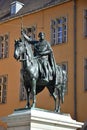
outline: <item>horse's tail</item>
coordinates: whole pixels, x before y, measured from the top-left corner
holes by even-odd
[[[63,70],[61,66],[57,66],[59,76],[57,77],[59,78],[58,81],[59,82],[58,85],[59,83],[58,87],[60,95],[61,102],[63,103],[64,102],[64,98],[65,94],[67,91],[67,74],[65,70]]]
[[[67,75],[66,71],[62,70],[62,76],[63,80],[62,78],[61,91],[61,100],[63,104],[64,101],[64,97],[67,91]]]

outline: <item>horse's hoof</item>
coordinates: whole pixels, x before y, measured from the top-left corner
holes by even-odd
[[[55,113],[60,113],[60,110],[55,110]]]
[[[53,112],[58,113],[58,111],[56,110]]]
[[[27,109],[31,109],[31,107],[26,105],[25,108]]]
[[[33,103],[32,108],[35,108],[35,104],[34,105]]]

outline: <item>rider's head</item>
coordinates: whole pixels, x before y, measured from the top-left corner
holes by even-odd
[[[42,40],[44,40],[45,36],[45,33],[41,32],[38,34],[38,37]]]

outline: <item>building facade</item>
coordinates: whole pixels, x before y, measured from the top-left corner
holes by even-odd
[[[65,96],[65,99],[64,104],[61,104],[61,111],[64,113],[70,113],[71,117],[77,120],[85,122],[87,121],[87,104],[86,100],[87,94],[87,52],[86,50],[87,46],[86,41],[87,43],[87,1],[83,0],[54,0],[56,1],[50,0],[46,0],[48,1],[43,0],[35,2],[35,0],[30,1],[26,0],[26,2],[23,0],[11,2],[11,0],[8,1],[4,0],[4,4],[2,0],[1,0],[0,7],[1,7],[0,20],[0,117],[6,116],[14,111],[14,109],[21,108],[25,106],[26,100],[26,96],[24,88],[20,78],[20,72],[21,64],[15,60],[13,56],[14,54],[14,40],[19,38],[20,36],[21,38],[21,28],[22,26],[25,30],[27,34],[32,36],[32,38],[38,39],[38,33],[42,31],[46,33],[46,38],[52,46],[53,51],[56,61],[56,63],[61,65],[67,72],[68,77],[67,88],[67,92]],[[54,102],[47,89],[44,89],[44,91],[37,95],[37,107],[44,109],[53,110],[54,110]],[[86,124],[83,129],[85,130],[86,128]]]

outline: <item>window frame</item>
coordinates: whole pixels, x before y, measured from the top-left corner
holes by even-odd
[[[35,40],[36,38],[36,25],[30,25],[32,26],[28,26],[24,28],[25,33],[31,38],[33,39],[31,40]],[[30,32],[28,31],[31,30]]]
[[[57,45],[65,43],[67,43],[67,39],[68,35],[67,34],[68,34],[67,23],[67,16],[62,16],[55,19],[52,19],[51,22],[51,45],[55,45],[56,44]],[[61,28],[63,30],[58,30]],[[64,32],[66,32],[66,36],[64,33]],[[59,23],[60,20],[61,23]],[[66,29],[63,28],[66,27]],[[61,41],[59,41],[60,38]],[[65,36],[65,40],[64,38]],[[54,30],[54,31],[53,32],[53,30]],[[55,34],[54,33],[55,31]],[[54,37],[55,36],[55,39]]]
[[[7,93],[8,79],[8,75],[0,75],[0,81],[1,79],[0,84],[0,104],[5,104],[7,101]],[[4,81],[5,80],[7,81]]]
[[[68,62],[61,62],[61,64],[59,64],[63,67],[62,68],[65,68],[62,66],[65,65],[66,67],[66,72],[68,73]],[[64,70],[65,70],[65,69],[62,69]]]
[[[87,58],[84,58],[84,91],[87,91],[87,79],[86,81],[87,73]]]
[[[16,6],[17,5],[13,4],[11,6],[11,15],[15,14],[16,10]]]
[[[22,73],[23,73],[21,68],[20,73],[20,89],[19,100],[22,101],[26,100],[27,99],[26,94],[26,90],[25,89],[23,77]]]
[[[3,59],[8,58],[9,54],[9,33],[5,33],[4,35],[0,35],[0,39],[1,37],[0,42],[0,60]]]
[[[84,19],[83,17],[84,21],[84,24],[83,22],[84,26],[84,37],[87,37],[87,9],[84,9],[83,14]]]

